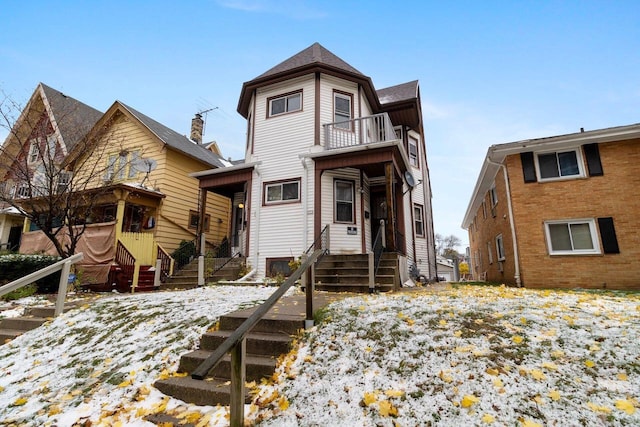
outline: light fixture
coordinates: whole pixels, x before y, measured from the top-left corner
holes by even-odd
[[[239,203],[238,208],[243,209],[244,209],[244,205],[243,203]]]

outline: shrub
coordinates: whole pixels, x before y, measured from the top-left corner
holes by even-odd
[[[18,300],[18,299],[30,296],[36,293],[37,289],[37,285],[33,282],[32,284],[26,285],[3,296],[0,299],[7,301]]]
[[[37,255],[12,254],[0,256],[0,282],[11,282],[53,264],[61,259],[59,256]],[[58,289],[60,278],[60,270],[36,282],[38,293],[55,293]]]

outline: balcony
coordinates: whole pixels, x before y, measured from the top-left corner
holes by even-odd
[[[393,141],[399,139],[387,113],[383,113],[359,118],[346,121],[324,124],[324,142],[325,150],[329,150],[338,149],[374,143]]]

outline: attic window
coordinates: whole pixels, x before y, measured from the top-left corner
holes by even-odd
[[[31,163],[38,161],[40,154],[40,148],[39,146],[40,142],[40,138],[34,138],[30,140],[30,145],[28,158],[28,162]]]
[[[536,155],[539,176],[540,180],[550,180],[584,176],[582,161],[580,150],[569,150],[571,151],[542,153]]]
[[[302,108],[302,90],[274,97],[268,99],[269,111],[269,117],[283,114],[291,112],[300,111]]]

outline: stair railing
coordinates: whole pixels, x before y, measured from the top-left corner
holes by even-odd
[[[172,274],[174,260],[158,243],[157,248],[157,259],[160,260],[160,281],[164,283],[168,277]]]
[[[374,276],[377,275],[378,269],[380,264],[381,258],[383,252],[386,247],[385,232],[385,221],[380,219],[380,226],[377,233],[373,243],[372,248],[374,255]]]
[[[128,285],[130,280],[133,286],[133,281],[135,270],[135,265],[136,259],[131,253],[124,245],[121,241],[118,241],[116,249],[115,260],[119,265],[123,271],[123,275]]]
[[[0,296],[5,295],[24,286],[28,285],[37,281],[58,271],[61,271],[61,275],[59,285],[54,314],[54,318],[63,312],[64,303],[66,295],[70,269],[71,265],[84,259],[83,253],[78,253],[68,258],[64,259],[28,275],[20,279],[18,279],[0,287]]]
[[[261,305],[208,357],[191,374],[192,379],[203,380],[211,370],[215,368],[226,354],[230,352],[231,362],[230,425],[234,427],[244,426],[244,408],[246,361],[246,336],[250,331],[300,277],[305,273],[309,274],[309,268],[325,254],[325,250],[319,249],[312,253],[288,279]]]
[[[205,276],[208,278],[213,277],[216,273],[220,271],[228,264],[233,260],[242,256],[242,255],[239,251],[232,256],[228,258],[225,258],[225,261],[219,265],[216,264],[217,257],[213,259],[214,263],[213,268],[210,270],[212,271]]]

